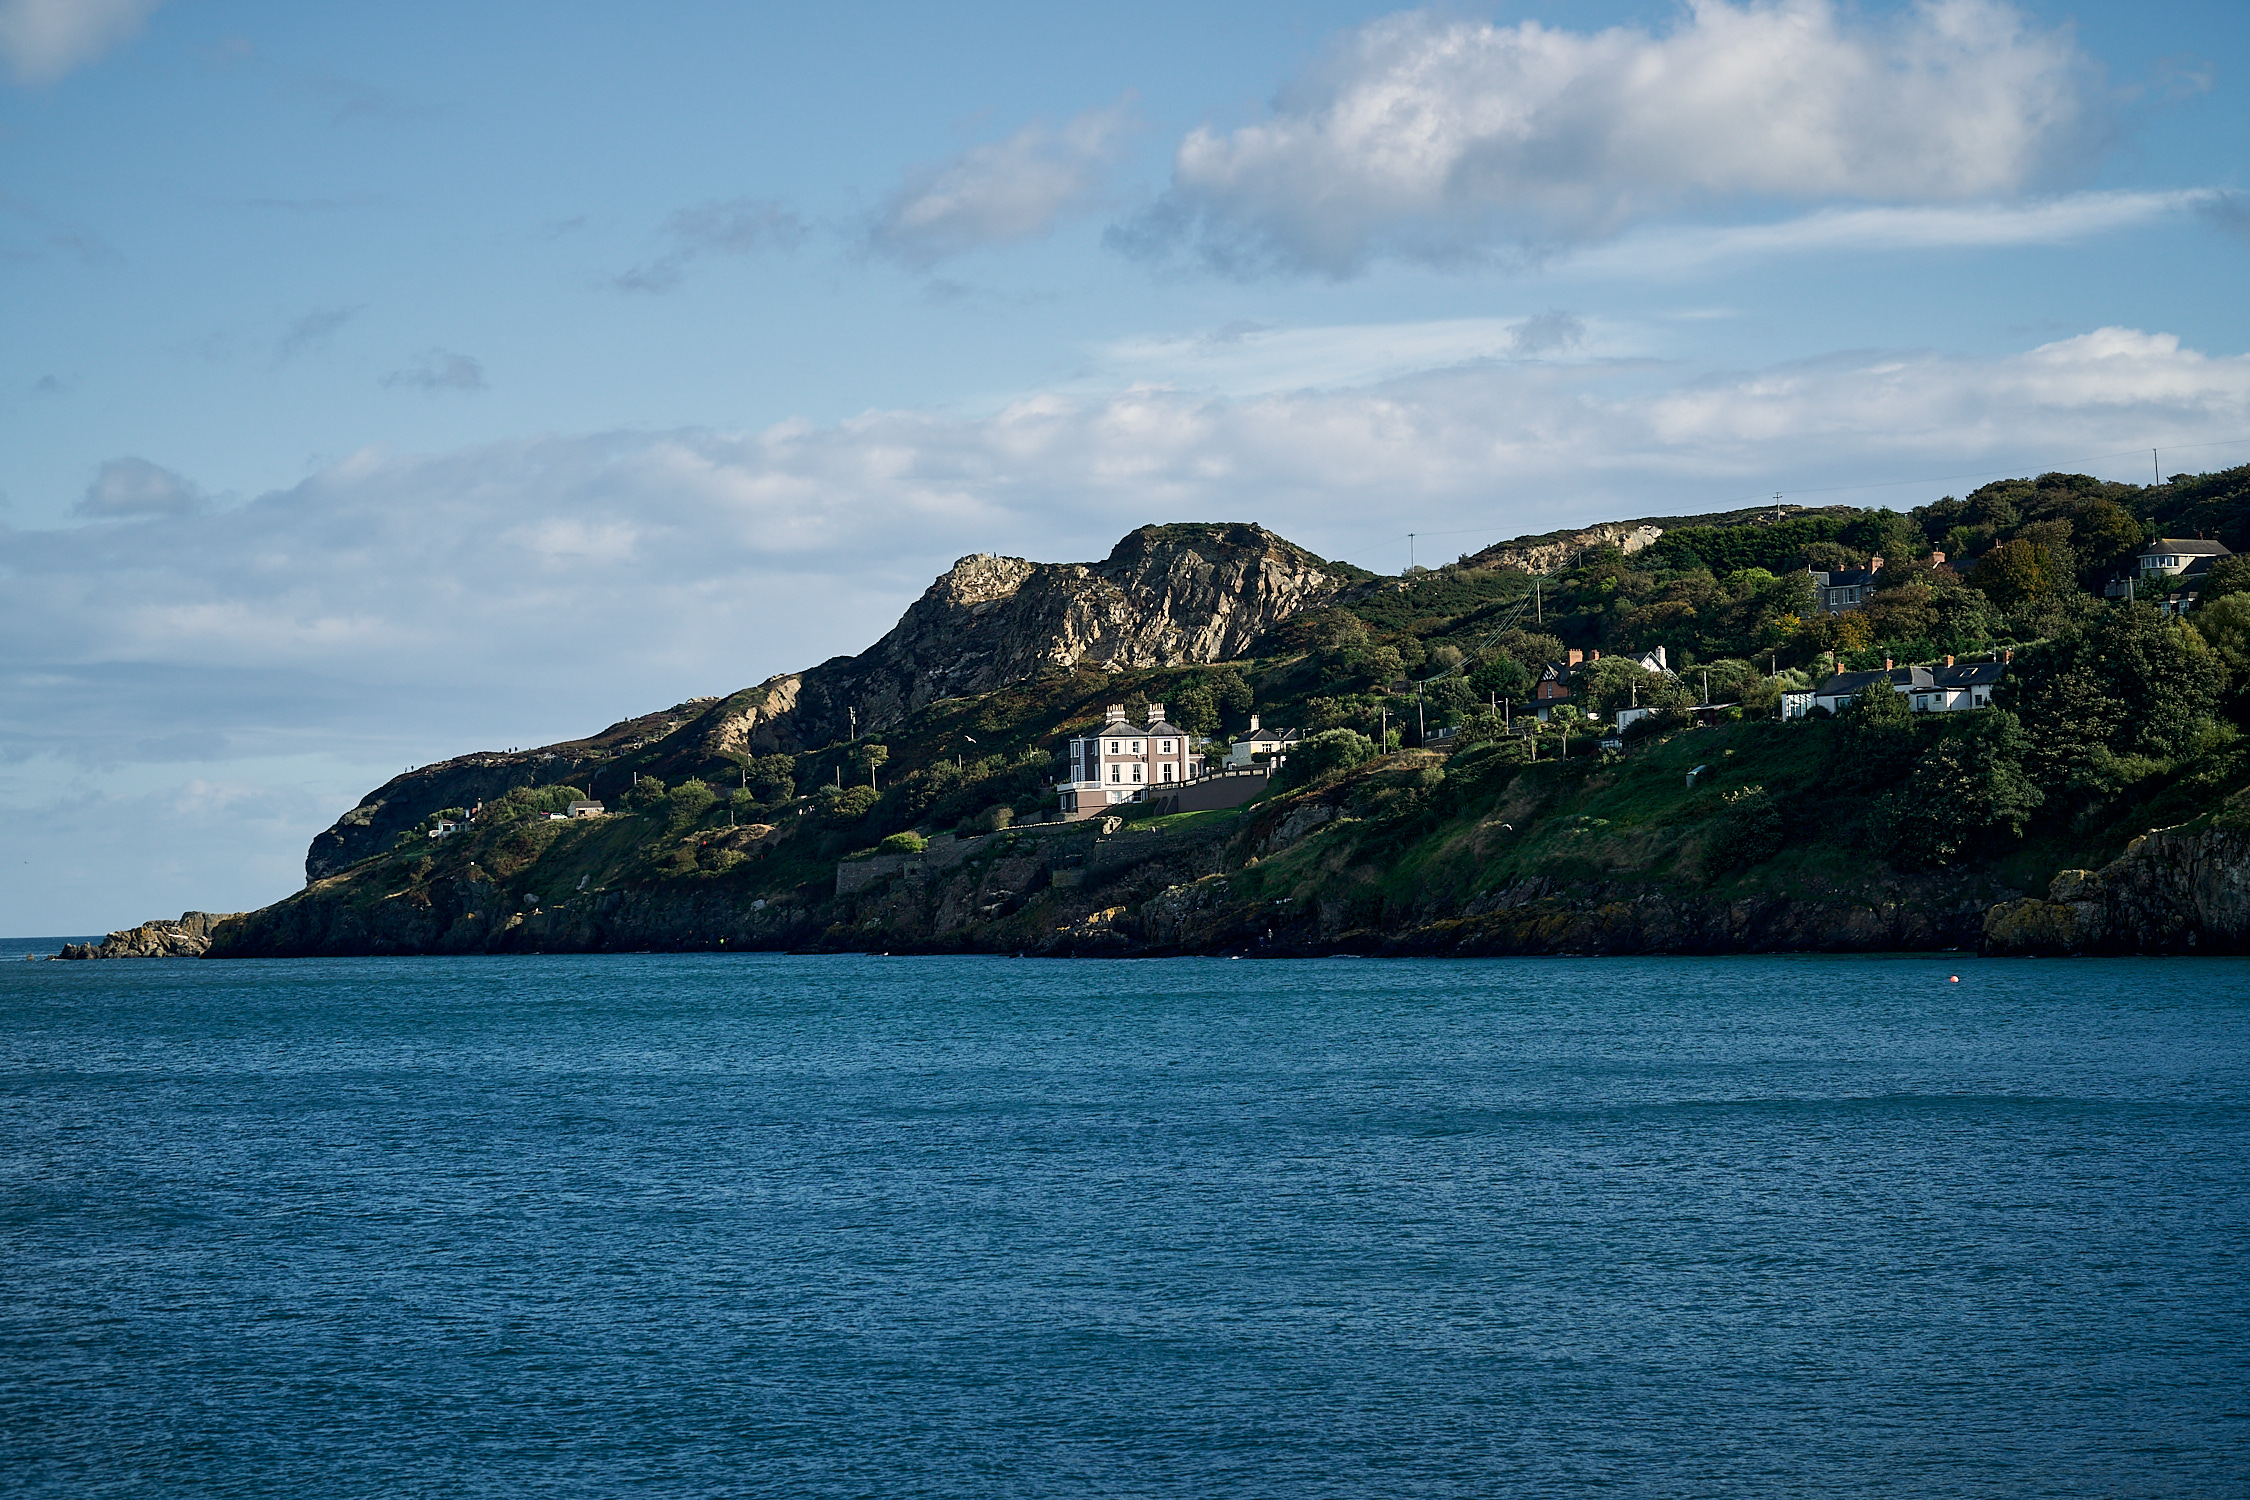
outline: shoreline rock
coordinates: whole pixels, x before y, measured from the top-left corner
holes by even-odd
[[[187,911],[177,920],[154,919],[129,929],[111,932],[100,944],[65,944],[55,959],[72,961],[131,958],[202,958],[208,950],[217,925],[242,914]]]

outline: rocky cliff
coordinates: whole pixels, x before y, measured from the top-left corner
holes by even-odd
[[[705,727],[712,751],[795,752],[886,728],[933,701],[973,695],[1087,664],[1122,669],[1227,661],[1287,617],[1328,601],[1359,574],[1315,556],[1255,524],[1211,523],[1143,527],[1127,536],[1100,563],[1050,564],[990,555],[964,557],[934,583],[869,651],[767,681]]]
[[[2250,953],[2250,828],[2207,825],[2183,831],[2156,831],[2135,840],[2122,856],[2096,871],[2066,869],[2054,877],[2046,898],[2024,898],[1994,906],[1983,924],[1983,952],[1996,956],[2053,956],[2087,954]]]
[[[394,777],[314,839],[305,862],[308,883],[324,879],[385,848],[430,813],[492,799],[515,787],[572,784],[595,796],[616,795],[639,769],[673,776],[740,753],[800,752],[885,729],[933,701],[981,693],[1083,665],[1134,668],[1224,661],[1292,614],[1325,603],[1362,573],[1324,560],[1253,523],[1147,526],[1127,535],[1101,563],[1052,564],[988,555],[965,557],[934,583],[872,648],[720,698],[698,698],[667,711],[621,722],[589,738],[527,751],[477,752]]]

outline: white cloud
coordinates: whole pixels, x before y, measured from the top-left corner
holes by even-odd
[[[1444,262],[1599,239],[1651,215],[1739,201],[1957,202],[2011,195],[2077,163],[2099,121],[2086,63],[2065,31],[2040,32],[1999,0],[1927,0],[1888,26],[1849,24],[1824,0],[1742,4],[1694,0],[1682,22],[1662,35],[1627,26],[1581,34],[1527,21],[1509,28],[1415,11],[1377,20],[1344,37],[1323,65],[1285,90],[1268,120],[1228,132],[1196,129],[1177,148],[1171,189],[1146,217],[1115,233],[1118,244],[1153,254],[1185,243],[1219,269],[1350,274],[1384,253]]]
[[[180,475],[137,457],[126,457],[105,462],[72,511],[75,515],[100,519],[185,515],[204,505],[204,494]]]
[[[976,146],[947,161],[912,173],[868,228],[867,245],[874,251],[918,268],[982,247],[1040,237],[1067,215],[1097,206],[1122,142],[1136,127],[1128,99],[1108,108],[1085,111],[1058,129],[1039,122],[1027,125],[1003,141]]]
[[[136,34],[162,0],[0,0],[0,53],[21,83],[51,82],[92,61]]]
[[[1110,344],[1095,352],[1101,375],[1234,396],[1370,385],[1424,371],[1481,362],[1530,359],[1569,354],[1582,358],[1619,358],[1645,353],[1634,330],[1604,322],[1593,325],[1569,312],[1551,311],[1523,318],[1465,318],[1399,323],[1283,328],[1236,324],[1202,335],[1131,339]]]
[[[1718,264],[1787,255],[2065,244],[2161,219],[2193,214],[2210,220],[2223,214],[2226,195],[2206,189],[2155,192],[2084,192],[2025,203],[1831,208],[1781,222],[1724,226],[1664,226],[1635,231],[1616,241],[1570,255],[1566,263],[1574,271],[1616,274],[1685,274]]]

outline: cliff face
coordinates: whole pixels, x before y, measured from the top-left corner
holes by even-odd
[[[594,737],[529,751],[471,754],[394,777],[314,839],[305,862],[308,882],[320,881],[383,849],[433,811],[490,800],[515,787],[572,784],[599,798],[622,790],[635,766],[632,753],[659,744],[679,758],[705,760],[743,753],[797,753],[886,728],[935,700],[986,692],[1087,663],[1147,667],[1223,661],[1296,612],[1327,602],[1349,581],[1348,573],[1254,524],[1214,523],[1146,527],[1130,534],[1099,564],[1049,564],[989,555],[965,557],[934,583],[869,651],[777,677],[723,699],[705,698],[613,726]]]
[[[883,638],[863,654],[771,680],[707,729],[711,749],[791,753],[888,727],[935,700],[979,694],[1085,664],[1138,668],[1224,661],[1240,653],[1274,624],[1331,599],[1348,580],[1344,572],[1255,524],[1220,523],[1145,527],[1129,535],[1099,564],[1046,564],[990,555],[967,556],[932,584]]]
[[[2121,857],[2097,871],[2064,870],[2055,877],[2045,899],[2025,898],[1995,906],[1984,921],[1983,952],[1996,956],[2054,956],[2084,954],[2250,953],[2250,828],[2208,827],[2191,832],[2156,831],[2135,840]]]

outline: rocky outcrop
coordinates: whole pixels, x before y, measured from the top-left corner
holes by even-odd
[[[1251,523],[1210,523],[1143,527],[1129,535],[1099,564],[1050,564],[990,555],[965,557],[934,583],[872,648],[720,698],[704,698],[615,725],[590,738],[525,751],[481,752],[414,769],[384,784],[312,841],[305,865],[310,885],[389,847],[432,812],[489,801],[516,787],[573,784],[598,798],[623,791],[640,752],[661,745],[670,762],[702,763],[747,754],[799,753],[886,728],[935,700],[985,692],[1087,664],[1137,668],[1228,660],[1281,620],[1332,599],[1354,575]]]
[[[75,960],[131,958],[196,958],[204,956],[210,945],[214,930],[220,922],[234,920],[237,915],[188,911],[177,920],[150,920],[131,929],[109,933],[101,944],[66,944],[56,956],[60,959]]]
[[[2056,875],[2045,898],[2024,898],[1992,907],[1983,923],[1982,950],[1992,956],[2049,956],[2091,954],[2250,953],[2250,829],[2208,826],[2192,831],[2155,831],[2134,840],[2121,857],[2097,871],[2067,870]]]
[[[1565,567],[1590,550],[1612,545],[1628,556],[1653,545],[1664,533],[1664,527],[1648,522],[1604,523],[1579,532],[1521,539],[1492,547],[1473,555],[1469,562],[1476,566],[1513,569],[1544,576]]]
[[[982,693],[1084,665],[1140,668],[1223,661],[1238,655],[1276,623],[1330,600],[1350,579],[1348,573],[1254,524],[1218,523],[1145,527],[1130,534],[1099,564],[1049,564],[985,554],[963,558],[934,584],[869,651],[764,684],[760,699],[713,729],[714,741],[766,752],[793,752],[888,727],[933,701]]]

